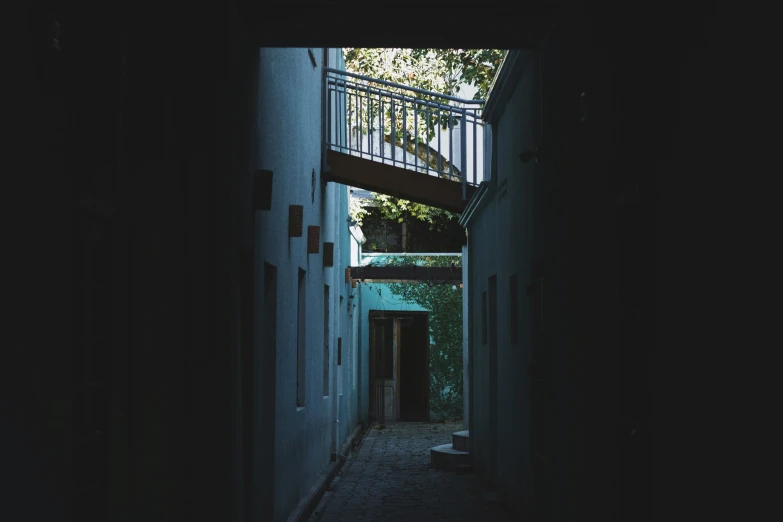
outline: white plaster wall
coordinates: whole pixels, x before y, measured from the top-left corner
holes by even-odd
[[[258,213],[257,235],[261,261],[277,266],[278,287],[275,406],[274,420],[269,422],[275,431],[274,479],[275,520],[284,520],[308,492],[320,474],[331,461],[331,452],[344,441],[345,432],[352,429],[348,422],[338,424],[333,421],[340,417],[346,420],[356,415],[345,410],[345,387],[342,400],[336,395],[337,379],[337,337],[347,338],[347,328],[340,323],[339,298],[348,294],[341,265],[345,260],[342,250],[347,232],[347,187],[330,183],[325,185],[320,182],[321,159],[322,81],[323,49],[313,49],[317,64],[314,68],[306,48],[260,49],[259,60],[258,106],[259,166],[273,171],[272,210]],[[298,272],[300,268],[306,270],[306,376],[305,407],[297,407],[297,304]],[[324,284],[330,287],[329,338],[329,396],[323,395],[324,357]],[[304,205],[303,237],[288,238],[288,209],[291,204]],[[307,226],[320,226],[320,254],[307,254]],[[323,267],[323,242],[335,242],[335,267]],[[338,50],[330,53],[333,61],[339,58]]]

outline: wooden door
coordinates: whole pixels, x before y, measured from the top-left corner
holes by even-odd
[[[372,367],[371,390],[371,417],[378,422],[397,421],[399,416],[397,376],[397,352],[399,332],[398,319],[374,317],[371,321],[371,338],[372,346],[371,361]]]

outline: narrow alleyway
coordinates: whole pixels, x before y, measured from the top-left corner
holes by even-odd
[[[310,520],[324,522],[395,521],[506,521],[511,520],[491,494],[483,491],[475,473],[456,473],[430,468],[430,449],[435,446],[451,442],[453,432],[462,430],[462,422],[456,423],[388,423],[385,429],[372,428],[367,434],[360,447],[346,463],[315,510]]]

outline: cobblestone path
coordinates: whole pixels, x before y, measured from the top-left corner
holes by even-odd
[[[494,521],[505,522],[510,520],[499,504],[486,497],[474,473],[459,474],[430,468],[430,449],[437,445],[452,442],[452,433],[462,429],[462,423],[389,423],[384,430],[372,428],[367,434],[360,448],[344,466],[310,518],[311,522],[410,521]]]

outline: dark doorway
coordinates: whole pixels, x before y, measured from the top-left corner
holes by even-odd
[[[410,315],[408,319],[401,319],[401,341],[399,349],[400,362],[399,366],[400,410],[401,421],[422,422],[429,420],[429,378],[428,374],[429,364],[428,360],[429,336],[428,315],[424,312]]]
[[[420,422],[429,420],[429,335],[428,314],[424,312],[388,312],[370,311],[370,376],[371,418],[377,422],[396,421]]]

